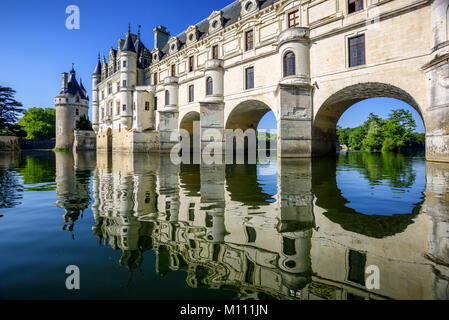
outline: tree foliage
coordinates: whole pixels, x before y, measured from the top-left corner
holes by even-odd
[[[416,123],[410,111],[403,109],[396,109],[391,112],[387,119],[383,119],[376,115],[371,113],[363,125],[355,128],[337,128],[337,142],[341,145],[346,145],[352,150],[381,151],[399,151],[408,148],[423,148],[425,145],[425,134],[414,132],[416,128]]]
[[[92,125],[88,118],[87,119],[86,115],[82,115],[78,121],[76,123],[76,130],[90,131],[94,130],[92,128]]]
[[[14,99],[15,93],[16,93],[12,88],[0,86],[0,134],[5,135],[15,134],[20,128],[16,125],[19,115],[23,112],[23,108],[22,104]]]
[[[56,111],[54,108],[49,108],[45,109],[41,108],[32,108],[27,110],[22,118],[19,122],[19,125],[23,127],[27,134],[26,139],[51,139],[55,138],[55,133]]]

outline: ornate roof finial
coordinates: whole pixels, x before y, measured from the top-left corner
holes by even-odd
[[[130,22],[128,25],[128,33],[132,32],[131,31],[130,26]]]
[[[100,61],[100,52],[98,52],[98,61]]]
[[[138,25],[138,39],[140,39],[140,33],[141,25]]]
[[[72,66],[71,73],[75,73],[74,67],[74,63],[72,63]]]

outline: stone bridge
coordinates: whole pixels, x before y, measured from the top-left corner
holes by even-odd
[[[213,79],[213,94],[205,95],[199,103],[183,105],[177,101],[182,97],[183,78],[170,77],[165,80],[165,88],[172,98],[172,106],[160,110],[160,151],[169,151],[175,142],[169,140],[169,133],[180,128],[192,133],[194,121],[200,121],[201,145],[214,140],[203,133],[212,128],[222,132],[226,129],[256,129],[261,118],[272,110],[278,123],[278,157],[308,157],[334,154],[336,147],[336,125],[343,113],[357,102],[374,97],[387,97],[399,99],[409,104],[421,115],[426,131],[426,156],[428,160],[448,162],[449,158],[449,4],[447,0],[421,1],[372,1],[365,12],[341,16],[337,13],[319,23],[310,23],[301,27],[280,29],[275,41],[252,56],[229,59],[209,59],[204,64],[204,80]],[[349,40],[363,35],[363,61],[356,66],[352,66]],[[245,72],[241,65],[254,67],[254,88],[245,91]],[[292,75],[286,73],[287,53],[293,53],[294,71]],[[295,1],[281,1],[285,6],[276,8],[279,15],[289,10]],[[310,11],[312,1],[303,1],[300,7]],[[320,3],[334,2],[341,5],[345,1],[321,1]],[[244,30],[247,26],[242,24],[240,28]]]

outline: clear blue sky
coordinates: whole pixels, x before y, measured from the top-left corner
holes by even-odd
[[[186,30],[189,25],[195,24],[209,16],[213,10],[218,10],[229,4],[233,0],[206,0],[184,1],[179,0],[163,1],[124,1],[86,0],[64,1],[59,0],[47,1],[29,0],[31,1],[9,1],[4,3],[0,12],[0,27],[2,31],[2,44],[0,48],[0,85],[11,87],[17,91],[16,97],[26,108],[37,107],[53,107],[53,99],[59,92],[61,85],[61,73],[70,71],[71,63],[75,63],[78,78],[82,76],[84,85],[91,96],[91,75],[95,66],[98,52],[107,56],[110,46],[117,47],[117,39],[124,36],[129,22],[131,23],[132,31],[136,33],[138,24],[142,25],[141,37],[148,48],[153,48],[153,28],[158,25],[165,25],[173,36]],[[412,109],[419,126],[419,131],[424,131],[420,116],[410,107],[401,101],[390,99],[371,99],[363,102],[347,111],[340,120],[340,125],[344,127],[353,127],[362,123],[371,111],[385,118],[391,110],[399,107]],[[67,16],[65,12],[68,5],[77,5],[80,9],[80,30],[67,30],[65,26]],[[268,114],[261,122],[259,128],[275,128],[274,114]]]

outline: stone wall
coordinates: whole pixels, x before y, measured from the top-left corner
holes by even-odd
[[[18,137],[8,136],[0,136],[0,151],[19,151],[20,149],[19,139]]]
[[[75,152],[78,151],[95,151],[96,149],[96,136],[94,131],[75,131],[74,134],[74,142],[73,149]]]

